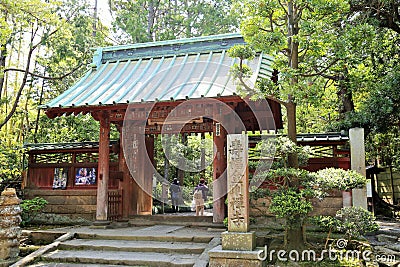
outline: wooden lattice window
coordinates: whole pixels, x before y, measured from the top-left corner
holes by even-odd
[[[312,146],[310,147],[311,152],[309,155],[310,158],[321,158],[332,157],[334,156],[333,152],[333,148],[330,146]]]
[[[38,154],[34,156],[34,162],[37,163],[70,163],[72,160],[72,155],[70,154],[54,153],[52,154]]]
[[[98,153],[94,153],[88,152],[90,153],[82,153],[76,154],[76,157],[75,162],[78,163],[85,163],[89,162],[93,163],[98,162]]]

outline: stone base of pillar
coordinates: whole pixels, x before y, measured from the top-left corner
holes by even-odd
[[[367,194],[366,187],[362,188],[352,189],[352,203],[354,207],[359,207],[363,208],[367,210],[368,209],[367,198]]]
[[[226,231],[221,234],[222,244],[222,249],[226,250],[241,251],[251,251],[255,248],[256,244],[256,237],[255,232],[232,232]]]
[[[222,249],[221,245],[212,249],[208,252],[209,258],[209,267],[237,266],[256,267],[266,267],[266,261],[261,260],[259,255],[263,255],[263,250],[244,251],[226,250]]]
[[[111,222],[107,220],[96,220],[96,222],[95,220],[91,226],[89,226],[89,228],[94,229],[107,229],[111,228]]]

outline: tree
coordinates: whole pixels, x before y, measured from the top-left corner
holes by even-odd
[[[349,5],[344,1],[304,1],[300,0],[280,1],[248,0],[241,4],[246,19],[242,22],[241,29],[246,41],[253,49],[273,55],[275,59],[275,67],[279,72],[279,79],[275,82],[268,80],[259,81],[257,85],[266,98],[274,100],[285,106],[287,113],[287,132],[290,139],[295,143],[297,134],[296,123],[296,106],[317,105],[321,102],[320,97],[325,97],[320,92],[322,88],[339,88],[338,95],[342,97],[345,112],[353,110],[352,96],[349,92],[349,74],[347,57],[351,51],[346,47],[351,42],[357,42],[361,39],[354,38],[352,34],[342,36],[343,33],[350,33],[353,25],[347,22],[349,11]],[[246,59],[250,54],[244,48],[230,51],[232,55],[241,58],[241,63],[236,66],[238,77],[244,83],[243,79],[247,71],[242,64],[242,60]],[[288,243],[289,247],[296,248],[304,244],[302,232],[298,227],[290,231]],[[292,153],[288,167],[298,168],[296,155]],[[290,183],[291,187],[298,189],[300,184],[298,179],[293,179]],[[313,99],[309,98],[314,94],[318,96]],[[331,89],[326,96],[330,97]],[[247,91],[253,89],[247,87]]]
[[[200,0],[196,1],[180,0],[169,1],[165,0],[158,1],[150,0],[129,1],[125,0],[115,0],[112,5],[112,9],[116,19],[114,24],[116,33],[123,31],[125,37],[123,42],[131,42],[135,43],[153,41],[174,39],[178,38],[217,34],[235,31],[238,26],[238,18],[231,10],[231,0],[215,1]]]
[[[360,13],[366,18],[380,27],[390,29],[400,34],[400,15],[399,17],[400,9],[400,5],[399,1],[395,0],[378,1],[372,0],[351,0],[350,3],[351,7],[351,11],[355,13]]]
[[[358,57],[359,65],[352,71],[351,82],[355,85],[352,90],[355,109],[345,115],[338,121],[332,124],[330,129],[341,130],[351,127],[363,127],[366,133],[367,157],[371,164],[378,162],[382,164],[396,164],[400,155],[396,140],[400,137],[399,126],[400,121],[398,104],[400,99],[398,92],[399,85],[398,81],[400,72],[399,66],[399,31],[400,19],[398,15],[400,5],[395,1],[355,1],[350,1],[350,16],[354,23],[361,24],[366,28],[368,27],[373,34],[366,38],[362,45],[356,46],[353,50]]]
[[[38,81],[41,85],[33,95],[34,98],[38,100],[35,104],[38,106],[57,96],[66,90],[76,82],[87,70],[86,66],[91,62],[92,52],[93,47],[109,45],[107,41],[107,29],[99,23],[97,30],[97,34],[93,37],[92,30],[92,26],[93,20],[90,8],[88,5],[78,0],[65,1],[63,5],[58,8],[58,13],[67,20],[62,30],[44,43],[44,49],[45,53],[41,53],[36,59],[38,63],[38,68],[48,77],[40,77]],[[91,120],[86,116],[80,116],[68,118],[63,117],[55,120],[47,118],[38,108],[35,123],[32,123],[33,132],[29,139],[30,142],[46,142],[49,138],[55,142],[68,141],[91,141],[96,140],[99,127],[98,122]],[[59,130],[54,132],[54,128]],[[52,127],[54,124],[58,127]]]
[[[0,92],[1,96],[0,107],[0,147],[3,163],[0,169],[0,180],[15,179],[20,175],[24,167],[22,160],[22,144],[27,141],[56,141],[55,134],[59,134],[58,139],[67,141],[87,139],[83,127],[79,127],[75,136],[72,131],[64,130],[76,127],[81,123],[85,124],[85,119],[75,118],[69,120],[65,118],[51,122],[37,111],[37,106],[63,91],[85,71],[82,67],[91,55],[90,48],[103,42],[104,36],[98,35],[97,40],[91,37],[91,30],[87,26],[92,20],[88,7],[77,1],[64,1],[62,6],[46,1],[35,0],[25,1],[4,1],[0,3],[0,24],[5,25],[0,30]],[[54,131],[54,124],[59,125],[59,131]],[[91,136],[89,140],[94,140]]]

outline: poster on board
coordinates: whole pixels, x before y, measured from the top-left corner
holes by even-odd
[[[75,185],[92,185],[96,184],[96,172],[95,168],[78,168],[75,177]]]
[[[66,189],[68,173],[66,168],[55,168],[54,173],[53,185],[52,188],[55,189]]]

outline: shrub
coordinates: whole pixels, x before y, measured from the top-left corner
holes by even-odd
[[[35,197],[35,198],[28,200],[23,200],[20,205],[22,209],[22,213],[21,215],[22,221],[21,223],[23,226],[31,224],[32,222],[38,214],[42,213],[45,207],[48,203],[48,201],[40,197]]]
[[[296,178],[300,180],[302,184],[307,185],[310,181],[315,180],[315,175],[305,170],[293,168],[280,168],[276,169],[273,169],[259,172],[253,176],[252,181],[257,181],[266,182],[268,185],[280,187],[283,186],[283,187],[287,186],[292,179]]]
[[[228,217],[226,217],[225,219],[224,217],[223,224],[226,229],[228,226]]]
[[[279,136],[279,137],[271,139],[263,140],[257,144],[255,150],[260,152],[261,150],[266,156],[276,157],[271,167],[275,169],[278,168],[286,168],[287,166],[288,157],[290,154],[297,153],[299,166],[306,166],[308,162],[309,156],[311,154],[311,150],[309,146],[298,146],[292,141],[287,137],[283,136]]]
[[[280,218],[285,218],[287,223],[287,227],[300,223],[302,226],[302,220],[307,217],[308,213],[312,211],[313,208],[311,203],[306,198],[303,191],[297,192],[290,188],[286,190],[278,190],[273,196],[271,200],[270,211]],[[299,217],[301,221],[297,221]]]
[[[336,213],[336,218],[340,221],[337,227],[338,230],[344,233],[347,239],[350,240],[354,237],[357,238],[361,235],[369,232],[373,232],[379,229],[378,225],[375,221],[375,219],[372,213],[360,207],[345,207],[340,210]]]
[[[335,189],[344,191],[355,188],[360,188],[366,185],[366,178],[362,175],[352,170],[346,170],[334,168],[327,168],[316,172],[315,179],[308,182],[308,186],[315,189],[317,191],[319,191],[319,196],[324,197],[328,191]]]

